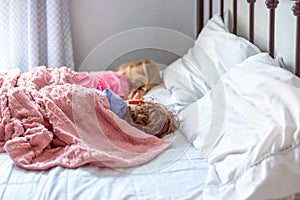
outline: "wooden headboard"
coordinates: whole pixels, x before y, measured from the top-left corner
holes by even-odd
[[[269,11],[269,48],[268,50],[270,55],[274,58],[275,54],[274,52],[275,42],[275,24],[276,26],[275,19],[276,9],[279,3],[279,0],[265,0],[265,4]],[[204,25],[204,9],[205,5],[204,4],[208,2],[209,14],[209,18],[213,17],[212,16],[214,3],[218,3],[220,10],[219,12],[221,17],[224,18],[224,0],[211,0],[207,1],[201,0],[197,0],[197,10],[198,32],[199,34]],[[297,17],[296,29],[295,54],[295,74],[300,78],[300,0],[293,0],[295,1],[294,5],[290,11]],[[254,21],[255,15],[254,6],[257,0],[245,0],[249,5],[249,41],[253,43],[254,41],[254,25],[255,27]],[[230,0],[234,2],[232,2],[232,14],[233,24],[232,33],[237,34],[237,7],[238,0]]]

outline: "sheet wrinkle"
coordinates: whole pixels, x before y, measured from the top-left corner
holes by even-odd
[[[251,96],[241,94],[241,91],[243,91],[243,90],[239,91],[234,88],[235,87],[230,87],[230,85],[227,85],[228,89],[231,89],[234,93],[234,95],[238,98],[240,97],[239,101],[240,100],[241,100],[250,105],[254,109],[259,110],[261,115],[265,115],[266,117],[272,125],[270,125],[270,128],[275,130],[276,129],[280,129],[280,127],[283,127],[280,122],[273,117],[275,115],[270,114],[270,112],[267,112],[258,105],[255,101],[252,100],[250,100],[254,98]],[[237,115],[239,113],[239,109],[237,107],[228,105],[230,106],[230,112],[236,111]],[[245,121],[248,121],[248,119],[241,115],[239,115],[239,118],[244,118]],[[268,146],[271,146],[272,144],[270,141],[265,139],[266,143],[270,142]],[[250,153],[250,151],[248,148],[248,153],[250,154],[255,154],[258,152],[254,152]],[[265,137],[270,139],[271,135],[266,135]],[[260,84],[262,87],[262,83],[261,82],[259,85],[258,83],[258,89]],[[266,131],[269,132],[270,134],[274,131]],[[266,144],[262,144],[262,146],[267,146]],[[283,135],[282,133],[282,137],[285,137],[284,133]],[[232,152],[231,154],[234,154],[235,152]],[[235,153],[243,153],[241,152],[237,152]],[[238,83],[234,83],[232,84],[236,84]],[[224,156],[223,154],[221,157]],[[267,121],[266,124],[268,124]],[[283,140],[281,141],[286,141],[284,140]],[[228,152],[229,154],[230,154],[230,152]]]
[[[9,171],[10,172],[5,174],[7,174],[7,177],[6,182],[0,183],[1,185],[5,185],[3,190],[2,193],[0,200],[1,198],[2,200],[5,195],[8,185],[8,181],[11,176],[12,172],[15,167],[13,166],[12,166]],[[3,178],[2,176],[1,179]]]
[[[279,152],[275,152],[260,158],[259,160],[247,167],[248,168],[244,171],[247,171],[251,169],[258,168],[256,167],[262,164],[262,162],[266,162],[268,159],[278,156],[284,156],[284,154],[289,153],[294,151],[294,149],[299,148],[300,148],[300,144],[298,144],[286,149]],[[227,183],[222,183],[222,186],[231,185],[235,185],[238,180],[244,175],[242,174],[238,174],[235,178],[231,180],[226,182]],[[216,183],[218,182],[214,183],[216,184],[210,183],[209,187],[214,187],[218,188],[220,187],[220,183]],[[297,172],[299,171],[294,171]]]

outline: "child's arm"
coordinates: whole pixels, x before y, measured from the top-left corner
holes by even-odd
[[[110,104],[110,110],[113,112],[121,118],[123,118],[125,115],[127,108],[127,102],[125,101],[119,96],[115,94],[110,90],[108,89],[104,89],[103,92],[107,97]]]

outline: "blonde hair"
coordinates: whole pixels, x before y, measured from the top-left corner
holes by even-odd
[[[150,89],[155,86],[162,84],[162,80],[160,76],[159,70],[155,62],[150,60],[144,60],[146,61],[130,62],[132,63],[123,64],[118,71],[119,74],[124,74],[126,77],[128,81],[130,92],[127,99],[131,99],[131,98],[138,89],[147,85],[148,87],[146,88]]]
[[[179,126],[179,124],[173,113],[168,110],[164,105],[152,102],[144,102],[140,104],[132,107],[129,106],[127,115],[125,118],[126,121],[137,128],[147,133],[155,136],[159,138],[161,138],[175,131]]]

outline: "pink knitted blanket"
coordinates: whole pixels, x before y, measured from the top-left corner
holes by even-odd
[[[0,152],[7,152],[13,161],[19,166],[26,169],[35,170],[43,170],[58,166],[69,168],[75,168],[89,163],[102,167],[120,168],[137,166],[148,162],[171,146],[171,143],[167,142],[145,133],[131,126],[125,121],[121,119],[109,110],[109,104],[106,97],[101,91],[77,86],[73,84],[74,74],[71,70],[63,67],[58,69],[47,69],[44,67],[37,67],[34,71],[21,74],[18,70],[0,74]]]

